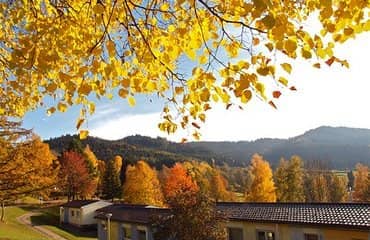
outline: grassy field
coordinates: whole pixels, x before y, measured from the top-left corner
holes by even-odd
[[[46,237],[26,226],[20,223],[16,219],[17,217],[27,213],[28,212],[33,210],[43,213],[38,216],[31,216],[31,222],[35,225],[40,225],[61,236],[69,240],[91,240],[96,239],[95,234],[84,232],[79,231],[75,229],[69,229],[67,231],[59,226],[59,207],[55,206],[43,208],[39,208],[33,205],[29,206],[24,206],[20,207],[16,206],[6,208],[6,219],[5,223],[0,223],[0,240],[42,240],[47,239]]]
[[[42,235],[36,231],[35,231],[24,225],[19,223],[16,219],[18,217],[22,215],[27,213],[28,211],[19,207],[6,207],[5,214],[5,222],[0,222],[0,240],[24,240],[40,240],[47,239]]]

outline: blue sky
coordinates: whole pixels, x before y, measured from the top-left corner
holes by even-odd
[[[252,140],[265,137],[284,138],[298,135],[310,129],[324,125],[333,126],[342,126],[364,128],[370,128],[370,114],[369,110],[370,96],[369,62],[370,50],[370,33],[359,36],[355,39],[337,47],[338,57],[347,59],[351,66],[350,70],[336,65],[331,67],[324,66],[320,69],[311,68],[312,62],[306,62],[298,60],[293,64],[294,69],[290,78],[299,91],[293,92],[282,89],[283,95],[276,102],[278,110],[273,109],[265,102],[255,99],[245,106],[244,111],[237,109],[225,110],[224,106],[218,106],[209,112],[207,122],[201,129],[202,139],[211,141],[226,140],[234,141],[239,140]],[[88,119],[88,127],[91,135],[109,139],[118,139],[129,135],[138,134],[155,137],[160,136],[176,141],[180,141],[182,137],[190,137],[191,133],[189,130],[180,131],[175,135],[168,136],[160,132],[157,127],[160,117],[160,112],[163,107],[162,102],[155,96],[142,96],[137,98],[137,105],[133,108],[129,107],[125,99],[115,98],[111,101],[107,99],[97,103],[96,114]],[[31,128],[44,139],[70,133],[78,133],[74,125],[80,111],[76,106],[64,113],[57,113],[48,117],[43,109],[28,113],[24,120],[24,127]]]

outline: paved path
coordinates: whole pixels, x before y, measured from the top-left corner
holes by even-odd
[[[39,212],[30,212],[28,213],[27,213],[18,217],[17,216],[17,221],[18,221],[23,224],[28,226],[33,229],[39,232],[49,239],[58,240],[68,240],[40,225],[33,225],[30,219],[31,216],[37,216],[43,214]]]

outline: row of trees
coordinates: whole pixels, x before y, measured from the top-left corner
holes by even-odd
[[[0,146],[0,200],[3,206],[7,201],[13,200],[22,195],[32,193],[47,196],[53,191],[57,190],[66,195],[69,199],[99,197],[106,199],[118,198],[130,203],[141,203],[157,205],[165,205],[169,196],[176,195],[176,187],[179,181],[185,182],[189,188],[193,188],[216,201],[239,201],[322,202],[343,202],[349,199],[355,201],[370,201],[370,190],[369,167],[358,163],[354,172],[353,191],[349,191],[347,174],[341,175],[328,171],[323,171],[317,168],[304,169],[302,159],[295,155],[289,160],[282,159],[278,167],[273,172],[268,162],[259,155],[252,156],[250,167],[244,168],[234,168],[226,166],[217,166],[202,162],[190,161],[176,164],[171,167],[163,166],[160,172],[141,160],[134,164],[128,164],[119,155],[108,161],[98,160],[89,146],[83,147],[81,143],[77,140],[72,141],[68,148],[57,157],[50,150],[48,145],[44,143],[30,131],[20,128],[20,124],[8,121],[1,117]]]
[[[251,165],[249,168],[252,180],[250,186],[247,186],[246,197],[246,201],[269,202],[337,202],[356,201],[361,202],[370,201],[370,179],[369,168],[365,165],[357,164],[354,173],[354,187],[353,191],[349,186],[347,174],[339,174],[333,171],[312,168],[306,169],[303,168],[303,160],[298,156],[292,156],[290,160],[281,159],[280,163],[273,174],[268,162],[262,158],[262,156],[256,154],[252,158]]]
[[[64,185],[63,189],[70,198],[86,198],[96,195],[105,199],[119,198],[129,203],[161,205],[165,203],[166,195],[171,195],[171,186],[181,179],[191,178],[196,184],[196,188],[203,193],[216,201],[293,202],[330,202],[361,201],[370,201],[368,166],[358,164],[354,173],[353,193],[350,188],[347,174],[339,174],[335,172],[323,170],[319,167],[312,167],[304,168],[302,159],[298,156],[294,156],[289,160],[282,159],[274,172],[267,161],[260,155],[256,154],[252,157],[250,166],[246,168],[231,168],[227,166],[220,167],[203,162],[191,161],[176,164],[171,167],[163,166],[159,172],[144,161],[139,161],[134,164],[125,163],[120,156],[106,162],[96,159],[94,154],[88,146],[84,149],[74,142],[67,152],[63,153],[60,160],[61,166],[61,175],[65,178],[71,174],[71,178],[67,181],[61,181]],[[75,173],[79,180],[73,181],[73,171],[80,171]],[[85,170],[79,170],[85,161]],[[75,189],[71,192],[74,186],[82,190]],[[71,162],[64,159],[73,158]],[[78,165],[75,161],[81,162]]]

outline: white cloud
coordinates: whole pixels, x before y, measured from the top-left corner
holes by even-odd
[[[126,136],[138,134],[154,137],[158,135],[159,131],[157,127],[156,127],[159,121],[159,113],[152,113],[150,114],[124,115],[114,118],[111,117],[109,120],[101,121],[93,125],[90,129],[90,134],[93,136],[97,136],[102,138],[114,140],[119,139]]]

